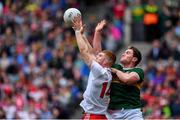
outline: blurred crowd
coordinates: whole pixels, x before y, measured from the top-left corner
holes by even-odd
[[[145,62],[143,68],[144,66],[145,74],[145,82],[142,91],[141,95],[143,104],[144,116],[149,119],[159,119],[180,118],[180,93],[179,95],[180,89],[180,45],[179,41],[180,36],[177,36],[173,27],[172,29],[168,30],[165,34],[161,39],[154,39],[152,43],[152,46],[148,54],[147,54]]]
[[[79,102],[82,98],[82,93],[84,89],[83,79],[87,77],[88,71],[87,66],[79,59],[78,50],[76,44],[74,35],[71,27],[65,24],[64,23],[62,18],[64,10],[70,7],[74,7],[78,8],[79,4],[74,0],[6,0],[4,1],[0,1],[0,118],[5,118],[10,119],[14,118],[27,119],[33,119],[37,118],[42,119],[70,118],[76,108],[79,107]]]
[[[177,30],[176,30],[179,26],[175,26],[167,31],[161,39],[154,39],[152,42],[152,46],[148,54],[147,54],[144,66],[145,74],[145,82],[142,91],[142,99],[144,107],[144,109],[143,107],[145,117],[151,119],[155,119],[159,118],[163,119],[172,118],[180,118],[180,93],[179,95],[180,87],[180,35],[176,34]]]
[[[11,118],[30,119],[36,118],[45,119],[70,118],[74,112],[76,108],[79,108],[79,103],[82,98],[83,91],[86,87],[87,78],[89,73],[89,69],[80,58],[74,34],[72,28],[63,22],[63,12],[70,7],[75,7],[81,10],[82,12],[87,10],[86,1],[68,0],[0,0],[0,118],[13,119]],[[107,0],[99,2],[106,7],[107,12],[104,17],[109,21],[107,26],[102,33],[103,37],[103,47],[115,52],[123,45],[124,27],[127,23],[124,19],[127,10],[131,11],[131,16],[130,24],[132,32],[132,41],[146,41],[152,44],[152,48],[147,55],[142,66],[145,71],[145,82],[142,91],[142,95],[143,110],[145,118],[179,118],[180,116],[180,87],[180,35],[180,9],[178,8],[179,0],[167,0],[163,2],[152,0]],[[97,23],[96,14],[88,16],[87,30],[86,34],[90,43],[92,42],[94,29]]]

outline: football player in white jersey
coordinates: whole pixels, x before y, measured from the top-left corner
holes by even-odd
[[[82,119],[107,119],[105,115],[106,113],[110,98],[109,94],[109,90],[112,78],[111,71],[111,67],[114,63],[116,59],[116,56],[110,51],[106,50],[102,51],[97,54],[93,51],[93,49],[86,38],[83,34],[84,27],[82,24],[81,16],[80,16],[73,18],[73,29],[74,29],[77,42],[80,52],[80,54],[85,63],[89,66],[90,70],[87,87],[83,95],[83,99],[80,105],[83,108],[84,112]]]

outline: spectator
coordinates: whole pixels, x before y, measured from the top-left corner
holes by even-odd
[[[170,17],[171,19],[171,13],[168,6],[164,3],[161,10],[159,12],[159,25],[160,23],[159,27],[161,34],[162,37],[169,29],[170,31],[171,26],[172,28],[172,23]]]
[[[146,41],[150,42],[154,39],[155,39],[159,38],[159,30],[157,24],[158,26],[159,21],[159,17],[158,13],[159,9],[154,0],[148,0],[148,3],[146,4],[144,9],[145,9],[144,19],[145,31]]]
[[[141,2],[141,0],[135,0],[133,4],[132,2],[131,8],[132,16],[132,37],[133,35],[132,39],[135,41],[144,41],[145,37],[144,39],[145,36],[144,35],[144,26],[143,22],[144,10],[143,6]]]
[[[152,44],[152,48],[151,48],[150,52],[149,52],[147,57],[149,57],[147,58],[153,60],[157,60],[161,58],[162,58],[162,52],[159,40],[155,39]]]

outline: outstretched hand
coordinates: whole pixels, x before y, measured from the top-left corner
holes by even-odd
[[[99,31],[98,32],[102,30],[107,23],[106,20],[102,20],[102,21],[98,23],[95,29],[95,31]]]
[[[84,26],[82,23],[81,15],[76,16],[78,17],[74,17],[73,21],[72,19],[73,27],[71,27],[75,30],[73,31],[79,31],[81,33],[85,32],[84,31],[85,24]]]

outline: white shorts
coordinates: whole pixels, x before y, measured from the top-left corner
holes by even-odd
[[[135,120],[143,120],[143,118],[142,113],[140,108],[136,108],[138,109],[128,109],[114,110],[108,110],[106,116],[108,119],[120,119]]]

